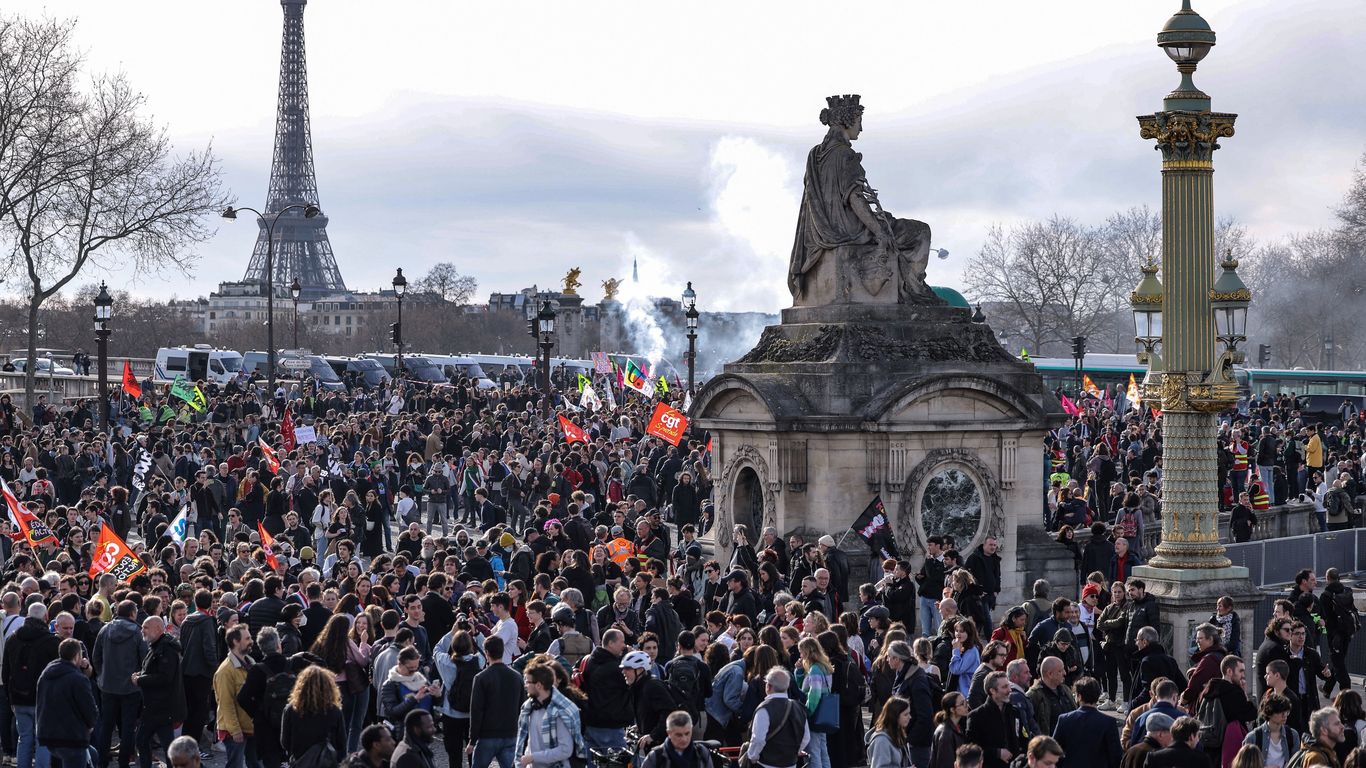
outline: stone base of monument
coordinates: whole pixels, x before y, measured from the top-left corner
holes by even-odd
[[[1161,620],[1160,634],[1164,645],[1185,671],[1189,667],[1190,659],[1188,651],[1197,626],[1207,622],[1215,610],[1216,601],[1222,596],[1230,597],[1242,621],[1243,658],[1251,668],[1253,650],[1260,641],[1262,628],[1253,626],[1252,618],[1264,595],[1252,583],[1247,568],[1239,566],[1209,569],[1182,568],[1176,569],[1137,565],[1133,570],[1133,576],[1145,582],[1148,593],[1159,601]]]
[[[899,553],[919,565],[928,535],[951,534],[965,557],[989,535],[1000,538],[1003,581],[999,604],[1019,603],[1027,586],[1016,536],[1017,523],[1038,525],[1042,517],[1045,431],[1064,416],[1033,367],[1003,350],[986,323],[975,323],[966,309],[936,303],[887,305],[837,304],[784,309],[781,323],[765,329],[756,347],[699,391],[689,416],[712,435],[718,558],[729,558],[733,524],[746,524],[753,539],[770,524],[782,537],[801,533],[809,543],[827,532],[839,540],[870,503],[880,498]],[[842,544],[851,559],[850,591],[882,574],[863,539],[850,533]]]

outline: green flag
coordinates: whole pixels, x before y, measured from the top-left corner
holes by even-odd
[[[188,382],[183,375],[178,375],[172,384],[170,395],[184,401],[194,410],[202,412],[206,407],[206,398],[197,386]]]
[[[1020,353],[1020,359],[1025,362],[1030,362],[1031,360],[1030,356],[1026,348],[1022,346]]]
[[[582,374],[578,374],[577,379],[577,384],[578,392],[582,393],[585,387],[591,385],[591,380]]]

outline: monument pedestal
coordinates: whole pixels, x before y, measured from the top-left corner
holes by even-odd
[[[987,324],[972,322],[970,311],[940,303],[908,305],[842,304],[784,309],[781,324],[767,328],[755,348],[711,381],[697,395],[690,417],[712,435],[718,553],[728,558],[733,524],[745,524],[754,539],[763,527],[774,526],[781,537],[799,533],[809,542],[828,532],[838,539],[875,497],[882,500],[901,555],[919,565],[929,535],[953,534],[958,550],[968,554],[988,536],[998,537],[1002,561],[1001,605],[1021,602],[1027,589],[1016,543],[1017,522],[1037,525],[1041,520],[1040,483],[1044,473],[1042,443],[1047,429],[1064,416],[1031,364],[1020,362],[999,346]],[[843,542],[853,567],[849,588],[882,576],[862,539],[851,534]]]
[[[1210,569],[1183,568],[1179,569],[1145,566],[1135,566],[1132,576],[1145,582],[1148,593],[1156,598],[1160,607],[1160,640],[1185,671],[1190,665],[1188,650],[1196,627],[1207,622],[1215,610],[1216,601],[1222,596],[1230,597],[1242,621],[1242,657],[1251,666],[1251,651],[1260,640],[1260,628],[1252,626],[1251,621],[1263,595],[1252,583],[1247,568],[1240,566]]]

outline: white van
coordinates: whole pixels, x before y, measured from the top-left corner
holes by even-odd
[[[479,364],[489,379],[500,384],[505,381],[517,385],[531,382],[534,378],[534,373],[536,369],[536,361],[531,358],[522,356],[472,354],[467,357]]]
[[[497,386],[487,375],[478,362],[468,356],[438,355],[424,353],[423,357],[442,368],[447,380],[454,380],[463,377],[467,377],[474,382],[479,389],[491,389]]]
[[[241,354],[235,351],[215,348],[207,344],[197,344],[191,347],[160,348],[155,356],[155,379],[172,380],[182,375],[189,381],[201,380],[224,384],[235,378],[241,370],[243,358]]]

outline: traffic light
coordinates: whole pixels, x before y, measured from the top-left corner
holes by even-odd
[[[1271,347],[1266,344],[1258,344],[1258,367],[1265,368],[1268,366],[1271,359]]]
[[[1072,350],[1074,359],[1078,360],[1083,359],[1086,353],[1086,344],[1087,340],[1085,336],[1077,336],[1072,339]]]
[[[401,324],[397,322],[390,325],[391,333],[391,341],[397,346],[402,346]]]

